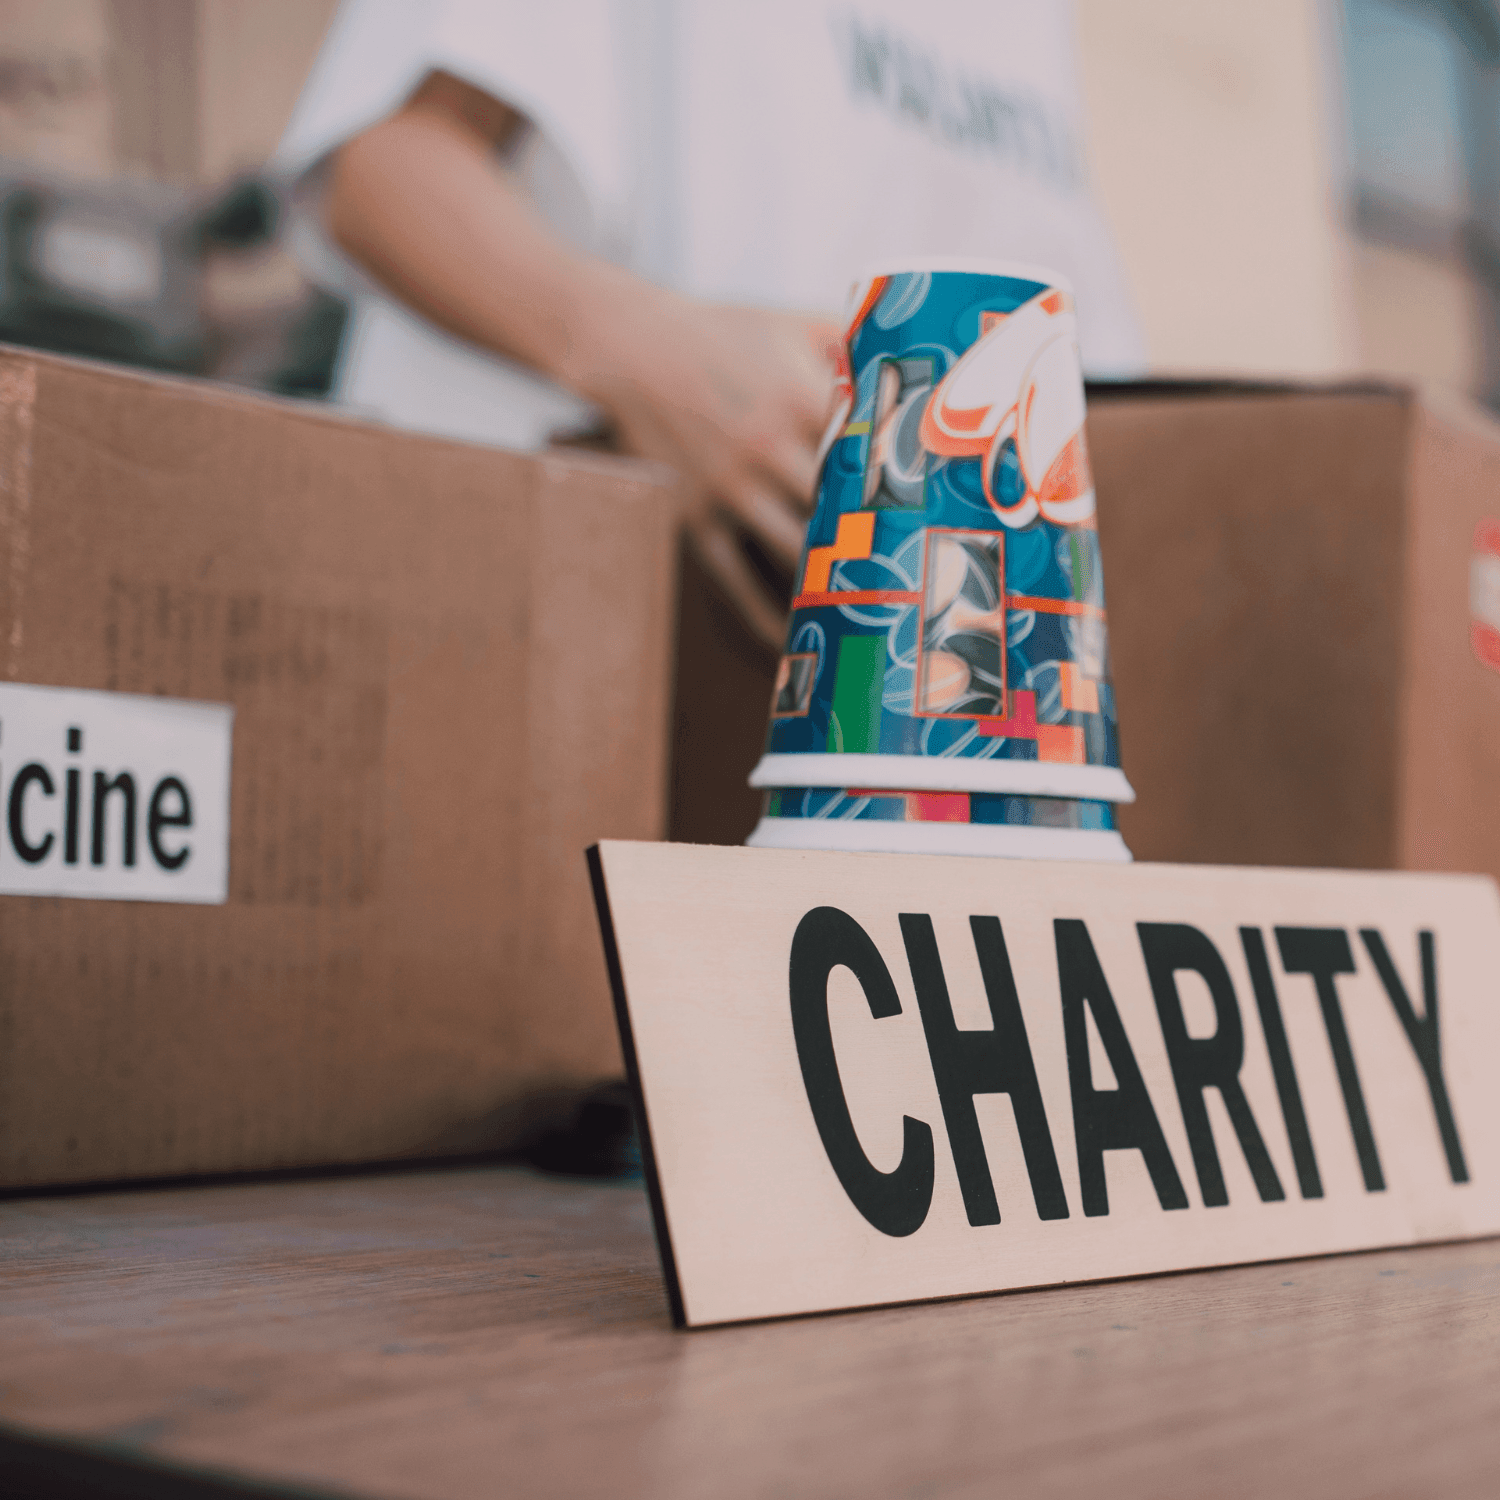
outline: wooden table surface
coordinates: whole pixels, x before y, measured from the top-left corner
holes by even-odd
[[[1500,1244],[1493,1241],[1229,1270],[687,1333],[670,1328],[644,1197],[638,1183],[582,1183],[495,1166],[0,1201],[0,1463],[9,1455],[14,1495],[23,1471],[90,1494],[244,1494],[224,1476],[243,1476],[268,1492],[423,1497],[610,1495],[618,1500],[841,1496],[1347,1497],[1500,1495]]]

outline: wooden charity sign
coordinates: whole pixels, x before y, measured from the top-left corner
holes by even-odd
[[[606,842],[589,854],[668,1288],[677,1323],[691,1326],[1500,1233],[1500,898],[1486,877],[1174,866],[1073,864]]]

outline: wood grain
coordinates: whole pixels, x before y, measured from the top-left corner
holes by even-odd
[[[1492,1496],[1500,1466],[1500,1366],[1494,1334],[1500,1299],[1500,1243],[1486,1242],[1263,1266],[690,1333],[672,1332],[640,1188],[545,1179],[512,1167],[0,1202],[0,1424],[109,1444],[120,1454],[367,1497],[704,1497],[1192,1496]]]

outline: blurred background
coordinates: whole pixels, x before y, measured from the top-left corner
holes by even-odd
[[[1121,247],[1156,373],[1320,377],[1373,373],[1442,383],[1500,408],[1500,5],[1486,0],[1075,0],[1093,182]],[[263,173],[337,4],[330,0],[0,0],[0,338],[314,398],[326,392],[345,315],[341,303],[309,285],[282,246],[279,188]]]

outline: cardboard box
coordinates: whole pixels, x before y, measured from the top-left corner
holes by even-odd
[[[1326,387],[1161,382],[1091,388],[1088,440],[1095,474],[1123,764],[1139,796],[1120,821],[1136,859],[1218,863],[1500,872],[1500,673],[1475,655],[1470,595],[1477,526],[1500,515],[1500,424],[1459,399],[1388,385]],[[678,713],[678,770],[674,784],[672,837],[707,842],[740,842],[754,825],[759,799],[742,784],[759,755],[775,661],[721,605],[701,573],[684,581],[681,704],[713,699],[725,749],[713,770],[699,742],[706,732]]]
[[[1473,651],[1470,588],[1478,524],[1500,514],[1500,425],[1460,399],[1396,386],[1320,389],[1215,387],[1095,393],[1090,420],[1124,762],[1139,799],[1121,815],[1122,830],[1138,859],[1500,873],[1500,675]]]
[[[659,837],[664,821],[678,500],[665,471],[610,458],[518,455],[398,434],[301,406],[14,351],[0,352],[0,680],[232,704],[234,710],[228,898],[222,906],[0,895],[0,1187],[473,1153],[512,1145],[581,1087],[621,1067],[582,850],[599,837]],[[14,780],[0,723],[0,785]]]

